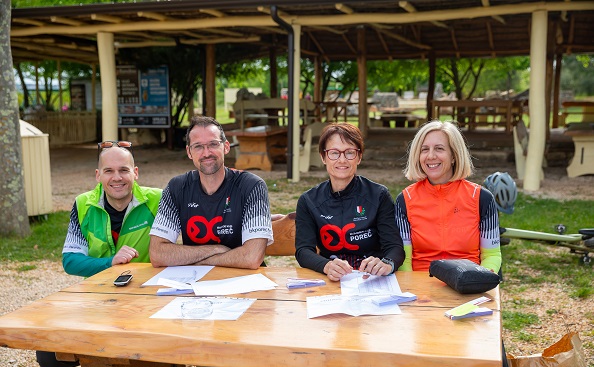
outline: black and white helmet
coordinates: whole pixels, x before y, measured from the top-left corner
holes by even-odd
[[[484,187],[493,194],[498,210],[507,214],[512,214],[514,210],[514,206],[517,196],[517,192],[516,183],[508,173],[495,172],[487,177],[484,182]]]

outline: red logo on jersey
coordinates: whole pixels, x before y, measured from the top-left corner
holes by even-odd
[[[215,235],[213,229],[215,224],[223,220],[222,216],[218,216],[209,221],[205,217],[201,216],[193,216],[188,220],[187,225],[187,233],[190,239],[194,242],[201,244],[206,244],[211,240],[220,243],[221,241],[219,237]],[[206,228],[206,233],[200,238],[201,231],[199,225],[201,222]]]
[[[360,246],[348,243],[346,239],[346,235],[347,231],[355,227],[355,223],[350,223],[345,225],[342,229],[336,225],[328,224],[324,225],[320,230],[320,234],[322,243],[324,247],[331,251],[338,251],[344,248],[351,250],[358,250]],[[338,238],[338,243],[335,245],[331,245],[336,235]]]

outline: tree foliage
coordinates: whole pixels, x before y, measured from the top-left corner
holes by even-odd
[[[371,61],[367,63],[368,81],[368,87],[372,90],[378,90],[384,92],[398,92],[401,96],[403,91],[412,90],[416,92],[421,88],[427,86],[429,73],[428,72],[428,62],[423,60],[392,60],[390,61]]]
[[[594,96],[594,55],[571,55],[563,57],[563,63],[562,68],[560,85],[562,90],[572,90],[576,96]]]

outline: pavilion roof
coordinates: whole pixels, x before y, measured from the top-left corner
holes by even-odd
[[[550,41],[555,53],[594,53],[594,1],[468,0],[364,1],[345,0],[340,3],[323,0],[260,0],[173,0],[162,1],[12,9],[11,42],[13,58],[16,62],[55,59],[93,64],[98,62],[96,37],[98,32],[113,32],[117,48],[213,44],[231,46],[234,57],[251,58],[268,56],[272,46],[286,53],[287,32],[276,24],[270,14],[271,6],[276,5],[281,18],[288,23],[301,25],[301,57],[321,57],[325,60],[354,60],[357,55],[357,29],[364,26],[367,60],[427,58],[432,52],[437,58],[456,57],[490,57],[520,55],[528,55],[530,51],[531,13],[537,10],[548,10]]]

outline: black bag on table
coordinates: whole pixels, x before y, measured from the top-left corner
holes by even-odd
[[[442,281],[455,290],[462,294],[482,293],[490,290],[494,288],[500,283],[500,279],[499,275],[467,259],[451,259],[447,260],[435,260],[430,262],[429,275],[433,276]]]

